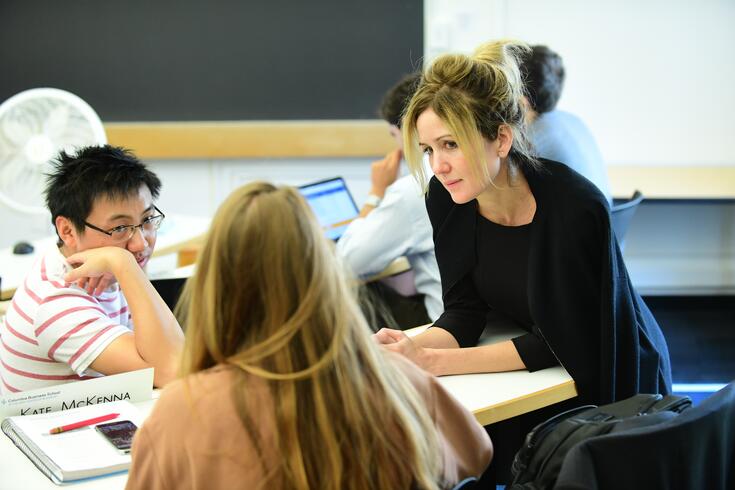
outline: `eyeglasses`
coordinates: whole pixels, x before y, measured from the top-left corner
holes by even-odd
[[[164,213],[162,212],[154,205],[153,207],[159,214],[145,218],[141,224],[137,225],[121,225],[108,230],[104,230],[85,221],[83,222],[85,226],[105,234],[111,237],[114,242],[122,242],[130,240],[135,234],[137,228],[140,228],[143,233],[150,236],[156,233],[165,217]]]

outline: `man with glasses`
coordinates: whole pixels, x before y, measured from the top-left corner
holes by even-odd
[[[144,268],[153,253],[157,231],[165,216],[154,204],[161,186],[160,180],[129,151],[106,145],[84,148],[72,155],[62,152],[54,163],[54,171],[47,177],[46,200],[59,239],[57,245],[41,255],[15,295],[0,329],[0,391],[7,393],[22,391],[98,376],[154,367],[154,385],[161,386],[174,378],[184,338],[176,319],[148,280]]]

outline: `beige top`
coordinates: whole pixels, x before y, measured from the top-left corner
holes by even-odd
[[[133,459],[126,489],[203,489],[256,488],[263,476],[256,450],[241,423],[231,393],[233,369],[219,366],[188,377],[188,383],[180,380],[165,388],[151,414],[136,434],[132,450]],[[470,412],[459,404],[438,382],[434,377],[397,355],[389,354],[391,360],[406,374],[423,399],[438,429],[443,450],[444,476],[446,482],[455,483],[469,476],[479,476],[489,463],[492,456],[492,447],[489,437]],[[251,415],[261,434],[273,433],[273,411],[265,385],[249,388],[249,399],[259,410]],[[265,461],[276,459],[274,443],[265,436],[261,450]]]

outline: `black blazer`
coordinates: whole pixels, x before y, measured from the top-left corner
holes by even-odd
[[[528,269],[528,299],[535,334],[544,340],[575,381],[581,403],[605,404],[640,393],[669,393],[671,389],[670,361],[664,337],[650,311],[632,286],[611,227],[609,207],[605,198],[594,185],[563,164],[542,159],[543,170],[524,172],[538,206],[532,224]],[[480,253],[493,253],[493,250],[476,250],[475,232],[477,208],[476,200],[460,205],[455,204],[446,189],[433,177],[425,200],[432,225],[437,259],[441,275],[445,312],[434,324],[449,331],[462,347],[475,345],[485,325],[466,323],[471,311],[477,310],[479,298],[470,275]]]

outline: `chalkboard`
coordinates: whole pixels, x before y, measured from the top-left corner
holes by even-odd
[[[405,74],[420,66],[423,49],[423,0],[211,0],[137,0],[115,1],[83,0],[1,0],[0,13],[0,101],[28,88],[46,86],[68,90],[88,102],[104,121],[272,120],[305,119],[349,119],[374,118],[383,92]]]

